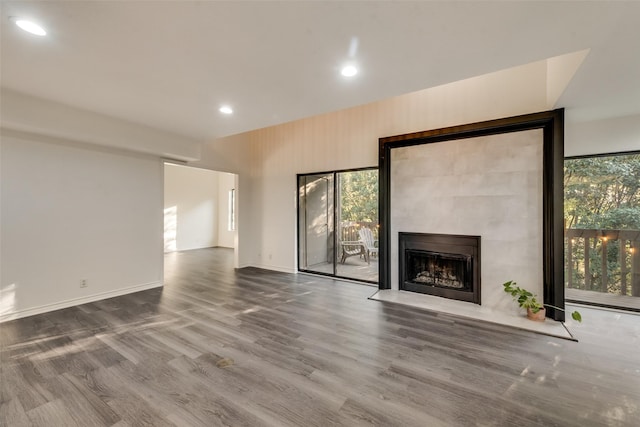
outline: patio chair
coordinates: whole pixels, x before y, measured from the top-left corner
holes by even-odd
[[[358,255],[364,256],[365,258],[367,257],[366,253],[366,249],[364,247],[363,242],[359,241],[342,241],[340,242],[342,249],[342,254],[340,262],[343,264],[345,264],[347,258],[351,256]]]
[[[366,227],[364,227],[359,230],[360,239],[364,247],[365,253],[365,258],[368,263],[370,263],[370,257],[372,254],[377,257],[378,251],[377,240],[375,240],[373,234],[372,230]]]

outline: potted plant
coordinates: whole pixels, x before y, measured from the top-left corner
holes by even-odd
[[[511,295],[521,308],[525,308],[527,311],[527,317],[532,320],[539,321],[544,321],[546,312],[545,305],[554,308],[558,310],[565,311],[564,309],[548,304],[544,304],[536,300],[537,296],[526,290],[518,286],[516,282],[511,280],[504,283],[503,286],[505,292]],[[575,321],[580,322],[582,321],[581,314],[577,311],[572,311],[571,316]]]

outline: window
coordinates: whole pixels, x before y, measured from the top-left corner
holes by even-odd
[[[236,228],[235,219],[235,189],[230,189],[228,195],[228,230],[233,232]]]
[[[565,196],[565,268],[566,296],[568,300],[594,304],[629,308],[634,307],[640,308],[640,298],[630,298],[640,296],[640,153],[627,153],[565,159]]]

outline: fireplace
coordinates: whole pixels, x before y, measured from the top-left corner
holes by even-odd
[[[399,289],[428,294],[480,304],[480,236],[468,236],[399,232]]]

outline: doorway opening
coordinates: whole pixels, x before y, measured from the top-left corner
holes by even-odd
[[[299,271],[350,279],[373,284],[378,284],[378,168],[373,168],[297,175],[298,193],[298,267]]]
[[[164,254],[196,249],[211,248],[229,248],[235,250],[237,260],[237,188],[238,176],[233,174],[169,163],[164,163]]]

